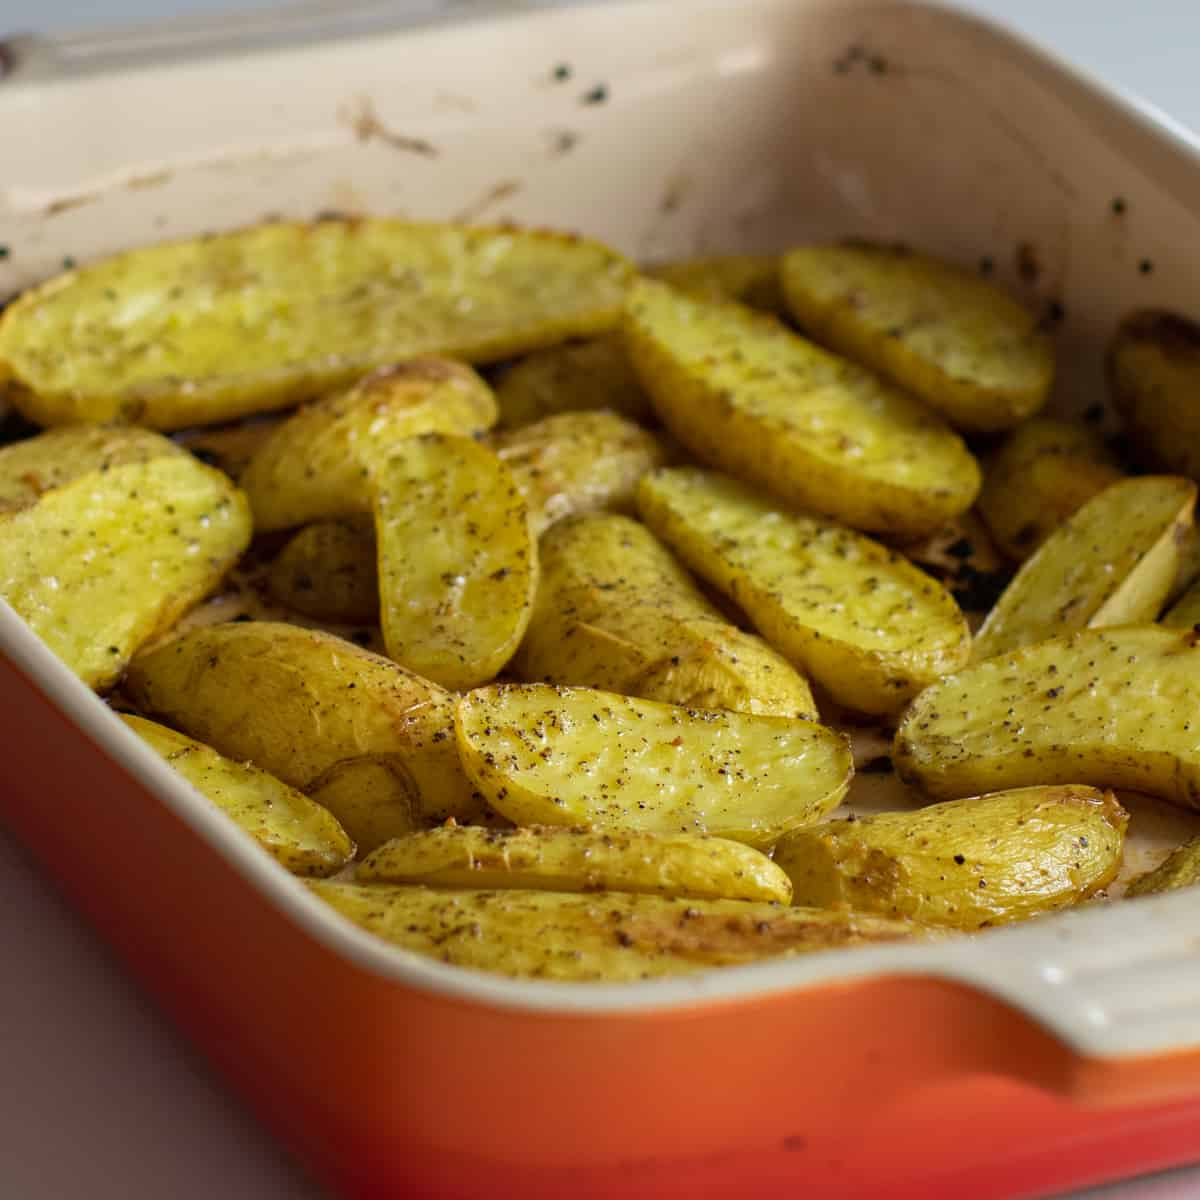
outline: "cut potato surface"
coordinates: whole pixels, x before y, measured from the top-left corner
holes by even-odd
[[[793,882],[795,903],[822,908],[841,907],[969,930],[1015,921],[1077,903],[1111,883],[1119,870],[1128,816],[1111,793],[1078,786],[1024,788],[933,805],[914,812],[890,812],[849,820],[836,820],[790,834],[777,845],[773,858]]]
[[[696,301],[662,284],[642,280],[630,293],[624,329],[631,360],[666,426],[701,461],[759,485],[790,504],[822,513],[861,529],[914,537],[929,533],[971,506],[980,487],[979,467],[963,443],[933,411],[865,369],[818,348],[773,319],[741,306]]]
[[[272,563],[266,577],[269,592],[278,603],[312,618],[347,623],[375,623],[379,616],[379,593],[376,541],[372,521],[364,518],[345,518],[312,523],[296,533]]]
[[[306,790],[309,797],[335,816],[357,845],[359,854],[368,854],[390,840],[418,831],[426,824],[420,792],[401,755],[378,754],[349,759],[335,764],[308,785]]]
[[[132,654],[214,589],[251,540],[251,518],[246,500],[227,477],[181,453],[89,472],[42,496],[35,504],[0,520],[0,597],[4,598],[62,661],[90,686],[100,691],[116,683]]]
[[[510,830],[492,830],[469,826],[455,826],[420,832],[388,842],[363,861],[354,875],[359,883],[415,883],[443,887],[491,889],[514,888],[569,892],[608,891],[682,897],[790,902],[792,889],[785,874],[759,851],[732,840],[689,834],[656,834],[633,832],[599,832],[586,829],[547,826]]]
[[[1188,808],[1200,808],[1200,649],[1196,635],[1149,626],[1086,631],[1069,638],[1048,640],[985,660],[931,685],[915,699],[897,733],[892,758],[899,776],[934,798],[958,798],[992,790],[1041,784],[1074,783],[1126,789],[1160,797]]]
[[[644,520],[687,565],[742,607],[762,635],[842,704],[859,711],[880,714],[897,712],[922,686],[966,663],[971,643],[965,619],[945,588],[898,554],[832,521],[786,511],[766,495],[724,476],[696,468],[670,468],[645,477],[639,490],[639,506]]]
[[[776,956],[932,936],[914,923],[846,912],[824,911],[734,900],[701,900],[606,892],[584,895],[510,889],[495,891],[456,891],[408,886],[362,885],[321,881],[308,884],[314,893],[349,920],[391,943],[448,963],[520,977],[567,981],[621,982],[680,974],[718,966],[742,964]]]
[[[1042,407],[1054,382],[1053,342],[1039,327],[1038,318],[992,282],[950,264],[902,248],[854,243],[796,248],[783,257],[781,276],[788,307],[803,329],[821,343],[880,373],[942,412],[956,427],[976,433],[1010,429]]]
[[[463,696],[456,709],[456,730],[463,767],[489,804],[519,825],[550,824],[665,833],[711,833],[766,848],[788,830],[816,820],[835,807],[849,784],[853,768],[846,738],[814,722],[709,710],[691,710],[584,688],[559,688],[536,685],[494,685]]]
[[[403,442],[372,466],[382,629],[389,656],[424,677],[452,689],[466,689],[492,679],[514,654],[528,625],[538,581],[537,544],[529,509],[510,472],[491,450],[469,439],[428,435]]]
[[[1048,538],[1022,568],[991,611],[976,638],[972,655],[976,661],[1051,637],[1062,636],[1083,628],[1154,621],[1176,579],[1180,545],[1191,526],[1197,488],[1189,480],[1168,476],[1149,476],[1119,481],[1092,499]]]
[[[331,812],[259,768],[227,759],[205,744],[143,718],[127,715],[121,718],[136,734],[287,869],[301,876],[325,877],[339,871],[354,854],[354,844]]]
[[[480,377],[467,366],[441,359],[421,359],[379,369],[348,390],[303,408],[276,429],[250,461],[240,480],[254,508],[256,531],[265,532],[324,519],[370,512],[372,492],[367,459],[413,436],[434,432],[473,437],[492,427],[496,414],[494,396]]]
[[[602,333],[616,326],[632,269],[621,257],[598,243],[567,235],[377,219],[345,219],[306,224],[278,222],[183,242],[143,247],[61,275],[22,295],[0,318],[0,372],[15,381],[14,401],[25,416],[42,425],[121,420],[166,430],[211,423],[290,404],[332,390],[381,365],[424,354],[442,354],[475,362],[496,361],[574,337]]]

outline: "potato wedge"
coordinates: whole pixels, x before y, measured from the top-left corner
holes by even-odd
[[[1117,328],[1107,354],[1107,374],[1114,403],[1125,424],[1125,432],[1141,459],[1147,466],[1200,479],[1200,409],[1195,400],[1200,391],[1200,325],[1186,318],[1163,310],[1145,310],[1132,313]]]
[[[183,454],[182,450],[162,435],[146,430],[121,426],[82,425],[49,431],[0,447],[0,514],[30,506],[44,493],[64,485],[84,474],[125,464],[146,462],[155,458]]]
[[[971,656],[976,661],[1051,637],[1061,637],[1080,629],[1152,621],[1158,615],[1176,577],[1180,544],[1191,527],[1197,487],[1191,481],[1171,476],[1146,476],[1117,482],[1086,503],[1027,560],[986,619],[975,640]]]
[[[1147,626],[1090,630],[1065,638],[1044,641],[979,662],[930,686],[915,699],[896,734],[892,758],[899,777],[936,799],[951,799],[999,789],[1062,783],[1121,788],[1156,796],[1188,808],[1200,809],[1200,649],[1196,635]]]
[[[774,860],[793,880],[795,903],[821,908],[843,907],[967,930],[1012,922],[1068,906],[1089,897],[1113,881],[1120,867],[1128,815],[1111,792],[1077,786],[1023,788],[937,804],[912,812],[887,812],[855,819],[834,820],[788,835],[775,847]]]
[[[538,577],[537,541],[530,512],[510,472],[491,450],[470,439],[428,435],[399,444],[373,465],[381,622],[389,657],[426,678],[452,689],[466,689],[493,679],[514,654],[526,630],[532,612]]]
[[[1194,630],[1200,623],[1200,580],[1189,588],[1160,618],[1160,623],[1169,628]]]
[[[348,390],[308,406],[280,425],[252,458],[240,479],[254,509],[256,531],[263,532],[371,511],[372,491],[364,455],[382,452],[408,438],[433,431],[472,437],[489,429],[497,416],[492,391],[471,368],[447,360],[420,359],[380,369]]]
[[[639,489],[639,507],[644,520],[692,569],[739,604],[768,642],[850,709],[873,714],[895,713],[927,683],[965,664],[971,646],[967,623],[946,589],[892,550],[829,520],[788,512],[767,496],[732,479],[697,468],[669,468],[645,477]]]
[[[277,222],[185,242],[147,246],[58,276],[19,297],[0,318],[0,375],[12,378],[14,403],[27,418],[41,425],[120,420],[160,429],[182,429],[285,406],[342,387],[383,364],[430,353],[479,362],[502,360],[573,337],[598,334],[616,327],[632,267],[599,243],[552,233],[348,218],[310,224]]]
[[[441,688],[394,663],[333,635],[282,623],[259,621],[203,627],[166,642],[133,660],[124,687],[137,708],[201,740],[232,759],[252,762],[302,791],[331,766],[348,758],[374,754],[398,754],[418,787],[423,818],[433,823],[451,816],[469,822],[484,808],[460,766],[452,732],[454,698]]]
[[[565,412],[515,430],[495,435],[490,444],[509,470],[531,510],[537,535],[567,516],[600,510],[633,511],[636,484],[644,474],[667,461],[666,450],[653,434],[613,412]]]
[[[963,443],[930,409],[863,369],[800,338],[777,321],[738,305],[706,303],[688,298],[662,284],[642,281],[631,290],[624,325],[630,358],[666,426],[701,461],[760,485],[786,502],[824,514],[861,529],[917,537],[930,532],[972,505],[980,485],[979,467]]]
[[[285,418],[277,414],[244,421],[230,425],[212,428],[205,427],[185,431],[174,435],[172,441],[188,450],[205,463],[218,469],[238,481],[255,455]]]
[[[776,255],[754,255],[746,254],[688,258],[660,263],[644,269],[644,273],[698,299],[713,301],[737,301],[757,309],[785,316],[787,309],[780,281],[780,257]]]
[[[227,477],[183,453],[92,471],[42,496],[34,505],[0,519],[0,593],[41,639],[91,688],[105,690],[116,682],[133,653],[213,590],[251,541],[251,518],[246,500]]]
[[[332,813],[353,839],[360,855],[367,855],[392,839],[417,832],[426,824],[420,790],[404,763],[404,756],[396,754],[377,754],[348,759],[336,763],[309,784],[306,791],[313,801]]]
[[[1175,850],[1155,869],[1145,873],[1130,882],[1124,894],[1128,897],[1156,894],[1200,885],[1200,838],[1195,838]]]
[[[308,884],[315,894],[355,924],[393,944],[451,964],[516,976],[550,980],[623,982],[751,962],[767,957],[931,936],[917,924],[878,917],[734,900],[700,900],[605,892],[584,895],[510,889],[495,891],[455,891],[409,886],[365,885],[319,881]]]
[[[379,618],[379,590],[376,541],[372,521],[364,518],[343,518],[316,522],[303,528],[293,536],[271,565],[266,577],[269,594],[281,605],[317,619],[348,623],[376,623]]]
[[[727,623],[670,554],[642,524],[620,515],[595,514],[564,521],[543,536],[539,548],[542,575],[529,628],[512,666],[515,674],[528,681],[590,686],[688,707],[721,709],[793,717],[813,718],[817,710],[806,681],[789,663],[758,638]]]
[[[1124,476],[1098,432],[1083,425],[1039,416],[1016,429],[986,464],[978,509],[1000,548],[1017,563],[1024,560],[1087,501]]]
[[[460,757],[467,774],[491,806],[519,825],[580,825],[604,831],[711,833],[766,848],[790,829],[814,821],[835,807],[848,786],[853,764],[845,737],[814,722],[709,710],[694,710],[587,689],[533,685],[495,685],[473,691],[459,701],[455,721]]]
[[[681,897],[790,903],[792,888],[785,874],[759,851],[735,841],[693,834],[603,833],[586,829],[549,826],[498,831],[469,826],[447,826],[392,840],[368,856],[355,871],[356,883],[415,883],[441,887],[489,889],[506,888],[534,889],[565,893],[607,891]]]
[[[354,854],[354,844],[332,813],[258,767],[226,759],[212,748],[161,725],[133,715],[123,715],[122,720],[153,750],[227,815],[285,868],[298,875],[317,877],[330,876],[342,868]]]
[[[796,248],[784,256],[781,268],[782,285],[789,309],[802,328],[822,344],[875,371],[924,400],[958,428],[973,432],[995,432],[1012,428],[1044,406],[1054,379],[1053,343],[1034,315],[994,283],[950,264],[901,248],[859,242]]]
[[[635,421],[648,422],[654,419],[653,409],[629,360],[620,334],[611,334],[600,338],[551,347],[529,355],[506,370],[496,385],[500,428],[510,430],[562,413],[597,410],[609,410]]]

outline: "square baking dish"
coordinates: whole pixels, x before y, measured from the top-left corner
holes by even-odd
[[[0,603],[1,814],[164,1006],[323,1181],[344,1196],[760,1196],[768,1186],[838,1197],[1026,1196],[1200,1158],[1200,894],[1184,893],[1062,915],[965,944],[871,947],[630,986],[539,984],[482,976],[395,950],[344,923],[253,846],[144,746]],[[987,258],[1001,278],[1062,317],[1060,408],[1077,412],[1102,396],[1099,347],[1121,313],[1144,304],[1200,311],[1200,150],[1189,136],[995,27],[931,5],[853,0],[704,0],[490,8],[461,1],[398,14],[390,4],[306,6],[274,15],[54,41],[12,39],[1,52],[0,296],[61,268],[132,244],[329,210],[577,227],[643,259],[714,250],[756,250],[851,233],[910,242],[967,263]]]

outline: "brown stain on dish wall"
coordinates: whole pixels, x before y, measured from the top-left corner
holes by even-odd
[[[494,205],[518,193],[522,188],[520,181],[512,179],[499,181],[478,198],[452,216],[452,221],[465,223],[476,220]]]
[[[350,127],[360,143],[378,139],[395,149],[425,157],[438,157],[438,148],[425,139],[399,133],[386,126],[379,117],[370,97],[362,96],[338,112],[339,119]]]

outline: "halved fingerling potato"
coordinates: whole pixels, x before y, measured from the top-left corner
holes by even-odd
[[[665,425],[701,461],[759,485],[790,504],[824,514],[861,529],[915,537],[926,534],[971,506],[980,487],[980,469],[962,441],[932,410],[870,372],[803,339],[776,320],[739,305],[695,301],[663,284],[643,280],[631,290],[624,325],[629,356]]]
[[[372,462],[382,631],[389,656],[422,676],[451,689],[467,689],[492,679],[514,654],[528,625],[538,581],[537,541],[529,509],[510,472],[492,450],[470,439],[430,435],[404,441]]]
[[[891,812],[827,822],[786,836],[775,848],[774,860],[793,881],[795,903],[822,908],[841,907],[969,930],[1015,921],[1067,906],[1089,897],[1113,881],[1120,867],[1128,815],[1110,792],[1079,786],[1045,786],[1016,789],[937,804],[911,812]]]
[[[215,588],[251,541],[251,519],[246,499],[226,476],[181,453],[89,472],[43,495],[34,505],[0,518],[0,593],[33,630],[88,686],[102,691],[116,682],[133,654]]]
[[[401,757],[420,793],[422,815],[431,822],[451,816],[469,822],[484,809],[459,764],[453,736],[454,697],[439,686],[339,637],[283,623],[257,621],[201,627],[157,646],[132,661],[124,683],[130,699],[142,711],[194,736],[232,759],[253,762],[302,791],[337,762],[362,755],[395,754]]]
[[[1195,838],[1176,849],[1157,867],[1141,875],[1129,883],[1125,893],[1127,897],[1156,894],[1200,885],[1200,838]]]
[[[381,453],[409,437],[435,432],[474,437],[489,429],[496,418],[495,398],[483,380],[466,365],[442,359],[418,359],[379,369],[344,392],[329,396],[304,408],[280,425],[252,458],[240,480],[254,508],[256,530],[261,533],[324,519],[371,512],[371,483],[364,455]]]
[[[372,521],[367,518],[343,518],[316,522],[298,531],[271,564],[266,577],[268,591],[278,603],[312,618],[349,623],[375,623],[379,617],[379,590],[376,540]]]
[[[331,812],[260,768],[225,758],[209,746],[161,725],[133,715],[123,715],[122,720],[154,751],[226,814],[284,867],[298,875],[324,877],[339,871],[352,857],[356,846]]]
[[[639,489],[639,507],[644,520],[689,567],[740,605],[767,641],[847,707],[874,714],[896,713],[924,685],[966,663],[971,641],[965,619],[946,590],[896,552],[827,519],[789,512],[769,497],[726,476],[696,468],[669,468],[645,477]]]
[[[240,479],[249,464],[285,418],[276,414],[246,420],[226,426],[196,428],[175,434],[171,441],[185,448],[205,463],[222,471],[236,481]]]
[[[746,255],[703,256],[663,262],[645,268],[644,274],[673,286],[678,290],[701,299],[716,301],[737,301],[757,309],[777,314],[786,314],[787,310],[780,279],[780,257],[776,255]]]
[[[371,853],[357,868],[354,879],[360,883],[412,883],[443,887],[488,889],[503,888],[534,889],[568,893],[606,891],[713,899],[733,899],[789,903],[792,889],[785,874],[760,852],[736,841],[693,834],[655,834],[639,832],[599,832],[581,828],[545,826],[508,830],[491,830],[473,826],[445,826],[392,840]]]
[[[900,777],[935,799],[956,798],[999,789],[1059,783],[1118,788],[1158,796],[1187,808],[1200,808],[1200,650],[1196,635],[1147,626],[1089,630],[1070,637],[1044,641],[981,661],[928,687],[911,705],[897,733],[891,758]]]
[[[450,963],[515,976],[552,980],[620,982],[673,975],[783,955],[936,936],[915,923],[841,911],[827,911],[735,900],[704,900],[606,892],[585,895],[513,889],[485,891],[313,881],[308,885],[316,895],[357,925],[395,945]]]
[[[0,374],[13,380],[13,400],[26,417],[41,425],[120,420],[160,429],[182,429],[282,407],[346,386],[375,367],[420,355],[437,354],[478,362],[498,361],[573,337],[597,335],[616,327],[632,266],[593,240],[544,232],[350,218],[309,223],[276,222],[186,241],[147,246],[59,275],[15,300],[0,319]]]
[[[1082,628],[1150,622],[1158,615],[1177,574],[1180,544],[1191,526],[1197,488],[1191,481],[1171,476],[1147,476],[1119,481],[1091,499],[1051,535],[1023,565],[988,616],[975,639],[972,655],[976,661],[1051,637],[1060,637]]]
[[[788,830],[815,820],[835,807],[848,785],[853,770],[848,741],[841,735],[814,722],[712,710],[694,710],[587,689],[532,685],[496,685],[471,692],[460,700],[456,710],[456,732],[462,766],[490,805],[519,825],[580,825],[604,831],[711,833],[766,848]]]
[[[360,855],[366,855],[392,839],[416,832],[427,824],[420,791],[401,754],[373,754],[342,760],[324,771],[305,788],[307,795],[334,816],[353,839]]]
[[[821,343],[887,377],[943,413],[957,427],[972,432],[994,432],[1012,428],[1041,408],[1049,395],[1054,375],[1053,345],[1035,315],[991,281],[937,259],[897,247],[857,242],[796,248],[784,256],[780,274],[789,309],[804,330]]]

